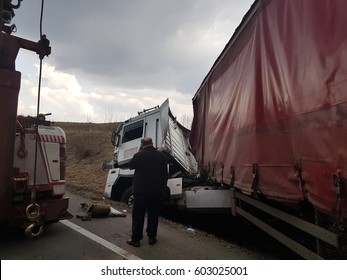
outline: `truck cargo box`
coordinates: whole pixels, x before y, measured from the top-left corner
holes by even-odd
[[[257,0],[252,6],[203,81],[193,99],[194,116],[190,140],[194,154],[201,170],[207,171],[210,176],[218,181],[227,183],[247,194],[255,196],[262,195],[269,199],[295,203],[307,200],[318,210],[332,216],[347,218],[347,193],[342,184],[346,181],[347,163],[347,38],[346,34],[347,18],[347,1],[343,0]]]

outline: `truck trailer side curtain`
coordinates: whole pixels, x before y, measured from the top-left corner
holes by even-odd
[[[347,218],[347,207],[340,201],[346,201],[346,191],[338,191],[333,182],[333,175],[338,173],[343,183],[347,169],[347,115],[347,40],[345,28],[347,21],[345,14],[347,2],[343,0],[260,0],[255,2],[204,80],[193,99],[194,115],[190,140],[194,154],[200,166],[219,181],[230,182],[234,181],[236,187],[249,194],[258,192],[272,199],[298,202],[307,199],[320,211],[333,215],[341,215]],[[254,164],[257,164],[257,186],[254,185]],[[296,175],[300,169],[300,178]]]

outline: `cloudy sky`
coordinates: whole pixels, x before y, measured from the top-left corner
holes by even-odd
[[[52,49],[51,55],[43,60],[43,68],[40,107],[40,113],[53,113],[49,120],[58,121],[89,122],[98,123],[120,121],[136,115],[138,111],[159,105],[169,97],[172,113],[180,119],[187,116],[192,117],[192,98],[214,62],[252,4],[253,0],[107,0],[100,1],[83,0],[44,0],[43,33],[47,35]],[[22,73],[22,78],[18,114],[29,115],[36,115],[39,59],[36,54],[22,49],[17,56],[16,69]],[[41,0],[24,0],[12,21],[17,27],[17,31],[14,35],[35,41],[39,40],[40,28],[39,28]]]

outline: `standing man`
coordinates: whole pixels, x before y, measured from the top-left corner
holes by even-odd
[[[147,220],[147,229],[146,231],[149,238],[149,245],[155,245],[156,241],[159,213],[162,193],[167,183],[168,176],[166,159],[164,154],[153,147],[152,138],[146,137],[141,140],[140,151],[135,154],[129,164],[129,169],[135,169],[134,182],[134,187],[133,191],[134,195],[132,217],[132,233],[131,238],[126,242],[129,244],[136,247],[140,247],[140,241],[143,237],[143,229],[146,210],[148,215]]]

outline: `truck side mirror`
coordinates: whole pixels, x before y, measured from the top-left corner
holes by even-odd
[[[113,131],[111,139],[111,143],[115,146],[118,146],[119,142],[119,138],[120,138],[116,131]]]

